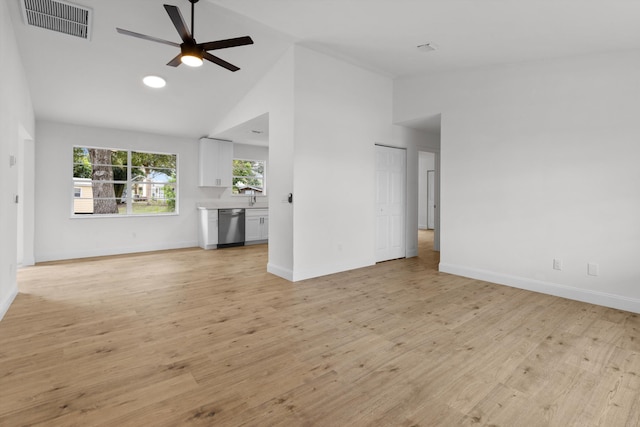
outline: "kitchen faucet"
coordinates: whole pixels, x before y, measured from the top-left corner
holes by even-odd
[[[254,195],[250,195],[249,198],[249,206],[253,206],[256,202],[256,196]]]

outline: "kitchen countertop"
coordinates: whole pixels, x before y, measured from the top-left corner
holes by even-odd
[[[243,200],[236,202],[232,201],[214,202],[203,202],[197,203],[197,208],[201,210],[228,209],[240,208],[247,209],[268,209],[268,202],[256,202],[254,205],[250,206],[247,200]]]

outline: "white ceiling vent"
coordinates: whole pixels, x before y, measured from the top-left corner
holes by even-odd
[[[92,10],[85,7],[58,0],[20,0],[24,20],[27,25],[34,26],[70,35],[84,39],[90,39],[90,27],[92,16]]]

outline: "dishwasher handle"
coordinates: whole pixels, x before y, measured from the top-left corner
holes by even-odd
[[[220,215],[225,215],[238,216],[244,214],[244,209],[223,209],[219,210],[219,212]]]

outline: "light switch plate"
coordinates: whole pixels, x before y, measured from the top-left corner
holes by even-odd
[[[555,258],[557,259],[553,259],[553,269],[556,270],[561,271],[562,269],[562,261],[563,260]]]

